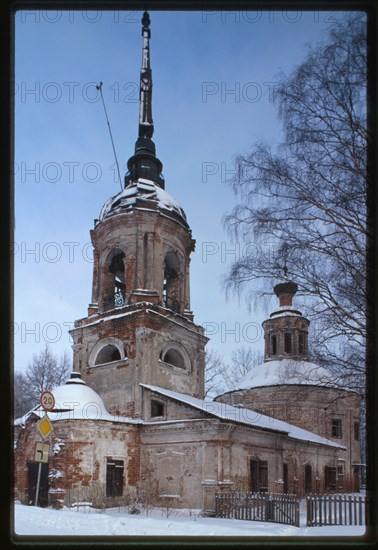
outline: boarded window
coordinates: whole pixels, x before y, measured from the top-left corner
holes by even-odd
[[[268,492],[268,461],[252,460],[251,459],[250,464],[251,492]]]
[[[338,438],[342,438],[342,421],[339,419],[332,419],[332,437]]]
[[[151,400],[151,417],[163,417],[164,415],[164,405],[162,402],[155,400]]]
[[[290,333],[285,333],[284,338],[284,347],[285,353],[291,353],[292,351],[292,334]]]
[[[122,496],[123,492],[123,484],[124,462],[121,460],[117,460],[107,459],[106,484],[106,497],[115,497]]]

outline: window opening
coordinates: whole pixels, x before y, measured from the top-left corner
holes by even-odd
[[[292,337],[291,333],[285,333],[284,338],[284,345],[285,353],[291,353],[292,351]]]
[[[164,404],[160,402],[155,400],[151,400],[151,417],[163,417],[164,415]]]
[[[168,252],[165,258],[164,267],[163,297],[165,307],[166,307],[176,312],[180,312],[179,289],[179,278],[180,264],[177,255],[173,252]]]
[[[277,337],[276,335],[272,335],[271,338],[271,353],[272,355],[276,355],[277,351]]]
[[[109,266],[109,271],[114,277],[113,302],[115,306],[120,306],[124,305],[125,301],[125,285],[124,262],[125,255],[122,251],[113,257],[111,262]]]
[[[354,425],[354,437],[355,441],[359,441],[359,435],[360,437],[359,430],[359,422],[355,422]]]
[[[174,349],[170,349],[164,354],[164,358],[163,361],[171,365],[181,368],[185,368],[185,365],[184,360],[180,352]]]
[[[96,365],[112,362],[120,360],[121,358],[120,352],[116,346],[109,344],[103,347],[99,352],[96,357],[95,364]]]
[[[339,419],[332,419],[332,437],[338,438],[342,438],[342,421]]]
[[[299,349],[298,350],[300,355],[303,355],[304,353],[304,335],[300,333],[299,336],[298,345]]]

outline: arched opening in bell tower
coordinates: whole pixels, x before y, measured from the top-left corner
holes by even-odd
[[[124,264],[125,254],[120,248],[114,248],[108,255],[105,263],[103,281],[104,289],[103,287],[104,305],[105,309],[121,306],[125,304],[125,269]]]
[[[166,254],[164,264],[164,273],[163,294],[164,306],[176,312],[181,312],[180,287],[180,261],[176,253],[171,251]]]

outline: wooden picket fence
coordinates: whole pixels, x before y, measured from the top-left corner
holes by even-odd
[[[306,497],[307,516],[306,523],[308,527],[335,525],[355,526],[370,525],[370,499],[366,497],[342,494],[327,495],[310,495]]]
[[[233,492],[215,493],[215,516],[224,518],[281,523],[299,527],[299,515],[300,501],[295,495],[283,494]]]

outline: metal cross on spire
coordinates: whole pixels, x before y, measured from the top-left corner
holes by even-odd
[[[128,172],[125,176],[125,186],[132,184],[140,178],[142,178],[152,181],[159,186],[164,189],[165,184],[162,172],[162,163],[156,156],[156,149],[152,137],[154,132],[154,128],[152,116],[152,74],[150,64],[150,47],[149,40],[151,35],[149,14],[145,11],[142,18],[143,53],[142,58],[142,65],[140,79],[140,101],[139,124],[138,138],[136,142],[134,155],[130,157],[127,164],[128,168]]]
[[[152,138],[154,130],[152,115],[152,73],[150,65],[150,49],[149,40],[151,36],[150,25],[150,18],[148,12],[145,11],[142,18],[143,53],[142,54],[142,66],[140,76],[140,103],[139,126],[139,137],[143,137]]]

